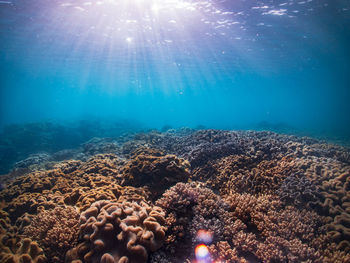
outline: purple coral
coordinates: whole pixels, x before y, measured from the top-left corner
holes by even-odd
[[[306,205],[309,207],[314,207],[315,203],[321,199],[321,194],[319,188],[309,179],[306,176],[293,174],[293,175],[287,177],[283,182],[280,188],[278,189],[277,193],[280,197],[281,201],[285,202],[287,204],[293,204],[298,207]]]

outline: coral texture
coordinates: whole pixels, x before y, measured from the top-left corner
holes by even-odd
[[[320,262],[321,256],[317,250],[309,245],[317,236],[320,219],[315,212],[300,211],[292,207],[283,208],[282,203],[274,196],[264,196],[258,197],[248,194],[233,193],[222,199],[210,190],[198,184],[187,184],[179,183],[167,191],[157,202],[167,213],[167,221],[169,228],[167,233],[168,237],[165,248],[168,253],[185,255],[190,258],[197,241],[195,236],[201,228],[211,231],[214,235],[212,242],[217,244],[211,247],[216,254],[224,246],[228,248],[224,259],[230,258],[235,262],[253,259],[264,262],[298,262],[308,260],[315,262]],[[175,262],[185,259],[179,257]],[[218,243],[223,241],[227,243]]]
[[[0,261],[4,263],[20,263],[24,262],[33,263],[44,263],[46,262],[46,258],[44,254],[42,249],[40,248],[36,242],[34,242],[28,238],[25,238],[17,243],[16,248],[12,248],[1,246],[0,247]]]
[[[132,202],[112,202],[103,200],[95,202],[91,207],[81,214],[80,221],[80,230],[84,243],[71,251],[67,255],[68,262],[74,262],[76,255],[86,262],[129,262],[131,263],[146,262],[148,257],[148,253],[157,250],[162,246],[165,236],[164,218],[163,211],[158,207],[152,207],[143,202],[138,203]]]
[[[190,164],[186,160],[179,158],[174,155],[166,155],[161,151],[143,148],[141,148],[133,153],[131,158],[124,167],[123,172],[126,184],[138,187],[141,186],[148,186],[153,194],[161,194],[168,188],[178,182],[187,181],[189,177],[189,172]]]
[[[312,208],[316,206],[316,203],[320,201],[322,197],[320,192],[319,187],[306,177],[302,175],[300,176],[294,174],[287,177],[283,182],[277,192],[280,197],[281,201],[285,202],[287,204],[293,204],[298,207],[306,206]]]
[[[33,240],[37,241],[44,250],[45,254],[51,259],[51,262],[63,262],[63,256],[66,252],[69,249],[77,243],[79,226],[79,215],[74,207],[56,207],[55,209],[49,210],[43,210],[31,218],[31,222],[22,229],[23,235]]]

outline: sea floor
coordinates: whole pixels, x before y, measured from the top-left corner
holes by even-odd
[[[350,152],[349,148],[306,137],[301,137],[262,131],[232,131],[214,130],[170,129],[163,132],[154,131],[139,133],[125,131],[114,137],[94,138],[73,148],[32,154],[14,164],[7,174],[1,176],[0,207],[0,262],[94,262],[113,263],[158,262],[162,263],[193,262],[350,262]]]

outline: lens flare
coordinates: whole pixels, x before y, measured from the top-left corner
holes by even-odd
[[[212,242],[213,238],[213,233],[210,231],[204,230],[202,229],[197,232],[197,236],[196,237],[197,241],[205,244],[210,244]]]
[[[208,248],[205,244],[199,244],[201,245],[197,245],[195,249],[195,255],[198,262],[210,262],[208,261],[210,258],[210,254]]]

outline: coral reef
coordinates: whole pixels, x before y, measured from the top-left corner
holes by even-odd
[[[227,206],[223,201],[210,190],[194,183],[190,184],[178,183],[173,187],[166,191],[161,198],[155,203],[167,212],[166,219],[168,227],[166,243],[166,249],[173,254],[177,251],[182,250],[181,256],[186,255],[185,251],[192,252],[196,243],[196,233],[203,228],[216,234],[214,239],[220,240],[224,237],[225,227],[225,217],[227,214],[224,208]]]
[[[52,134],[36,142],[37,146],[30,152],[29,146],[16,152],[17,138],[38,128],[38,133],[32,135],[44,134],[47,127],[28,126],[22,132],[13,126],[13,137],[7,137],[0,142],[6,144],[12,165],[17,164],[11,172],[0,178],[0,262],[148,262],[159,263],[193,262],[196,256],[194,247],[204,242],[208,248],[213,262],[350,262],[350,149],[311,138],[277,134],[271,132],[174,129],[165,128],[165,132],[152,131],[140,134],[115,132],[119,136],[108,138],[96,138],[95,125],[80,124],[90,130],[86,143],[79,142],[74,149],[58,147],[53,151],[46,151],[44,145]],[[202,240],[200,233],[206,233],[206,239]],[[67,130],[62,130],[60,134],[66,134]]]
[[[235,248],[231,248],[230,244],[226,241],[220,241],[216,243],[209,246],[209,249],[213,259],[219,261],[217,262],[222,262],[243,263],[247,263],[250,261],[248,261],[243,258],[238,256],[238,252]]]
[[[95,137],[81,145],[83,149],[83,153],[90,156],[103,153],[116,153],[120,152],[120,148],[119,143],[111,138],[97,138]]]
[[[67,262],[77,262],[76,254],[85,262],[124,262],[137,263],[146,262],[150,251],[155,251],[161,247],[163,243],[165,235],[165,227],[163,226],[165,222],[163,212],[159,207],[152,207],[144,202],[137,203],[123,202],[97,201],[91,207],[81,214],[80,221],[80,229],[84,244],[67,253]]]
[[[156,203],[168,212],[166,218],[168,226],[166,245],[163,250],[168,254],[186,256],[189,260],[197,241],[196,236],[199,230],[204,229],[214,233],[212,249],[215,257],[222,250],[226,251],[225,255],[220,255],[218,259],[232,260],[232,262],[249,261],[253,259],[263,262],[298,262],[309,260],[316,262],[321,262],[321,253],[309,245],[318,235],[318,230],[321,219],[316,213],[304,210],[300,211],[292,207],[283,208],[281,201],[275,196],[264,196],[256,197],[250,194],[244,194],[234,193],[222,199],[210,190],[198,184],[187,184],[179,183],[167,191]],[[184,261],[184,258],[175,258],[174,262]]]
[[[320,205],[322,209],[324,214],[329,218],[329,222],[326,227],[327,227],[327,231],[333,241],[337,243],[336,249],[343,250],[350,253],[350,197],[349,193],[350,189],[350,172],[346,172],[333,179],[326,181],[325,180],[321,186],[321,189],[324,200]]]

